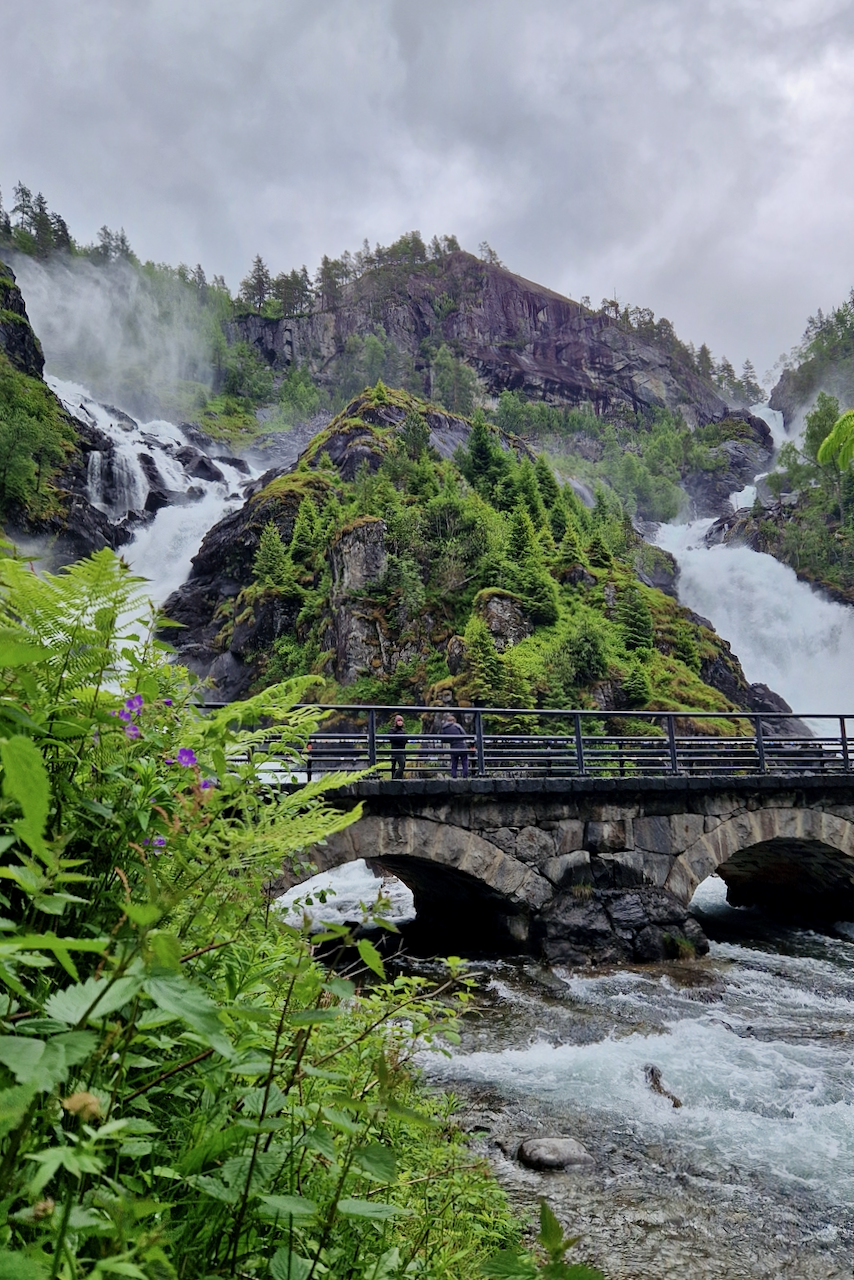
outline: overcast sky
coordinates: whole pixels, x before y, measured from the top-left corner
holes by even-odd
[[[258,251],[275,271],[358,247],[364,237],[386,244],[407,229],[454,234],[473,251],[486,238],[511,269],[576,298],[613,296],[669,317],[686,340],[707,342],[738,365],[749,355],[761,373],[800,338],[808,313],[842,300],[854,282],[854,166],[852,162],[854,5],[848,0],[321,0],[41,0],[36,4],[0,0],[4,71],[0,80],[0,182],[7,208],[17,179],[42,191],[79,239],[93,239],[100,224],[125,228],[140,257],[202,265],[235,287]]]

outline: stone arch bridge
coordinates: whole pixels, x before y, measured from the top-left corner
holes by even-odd
[[[731,905],[754,905],[791,918],[815,922],[854,918],[854,786],[850,777],[816,776],[607,778],[360,781],[335,792],[336,805],[364,804],[361,819],[309,853],[321,872],[359,858],[371,858],[414,890],[421,944],[434,951],[530,951],[554,962],[652,960],[706,946],[702,931],[686,910],[697,886],[715,871],[725,880]],[[285,876],[279,883],[292,886],[299,877]]]

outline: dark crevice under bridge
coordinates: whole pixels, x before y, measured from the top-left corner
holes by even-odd
[[[368,769],[371,773],[336,790],[333,803],[346,807],[362,802],[362,819],[309,853],[319,871],[363,857],[374,860],[413,888],[420,927],[437,949],[533,950],[553,961],[655,959],[697,939],[698,929],[685,910],[699,884],[715,872],[726,882],[731,905],[760,907],[793,919],[815,922],[854,919],[854,762],[848,743],[854,716],[793,716],[745,713],[726,714],[336,706],[312,740],[304,762],[282,762],[298,774]],[[390,719],[398,711],[407,719],[406,746],[389,736]],[[445,722],[452,713],[466,735],[450,738]],[[300,878],[287,872],[279,883],[290,886]],[[455,753],[457,778],[449,776]]]

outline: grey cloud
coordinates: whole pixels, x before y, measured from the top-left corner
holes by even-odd
[[[842,0],[697,0],[601,0],[596,6],[574,0],[431,0],[429,7],[404,0],[245,2],[152,0],[129,7],[115,0],[46,1],[15,9],[0,96],[0,136],[4,193],[18,177],[42,189],[80,236],[93,236],[99,224],[124,225],[141,256],[202,263],[236,284],[255,252],[284,268],[411,229],[454,231],[473,249],[485,237],[519,273],[577,296],[612,294],[670,316],[684,336],[764,367],[798,338],[808,312],[842,298],[854,277],[849,230],[854,187],[847,155],[854,98],[847,73],[854,41],[854,13]]]

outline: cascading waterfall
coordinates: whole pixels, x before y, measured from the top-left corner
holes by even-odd
[[[249,468],[243,471],[219,457],[214,464],[222,479],[208,479],[190,476],[176,454],[191,443],[184,432],[173,423],[161,420],[140,424],[121,412],[98,403],[81,385],[51,377],[46,381],[72,413],[100,431],[112,444],[111,456],[97,450],[90,452],[87,467],[87,491],[90,501],[114,521],[145,512],[147,501],[155,488],[169,500],[137,532],[132,542],[122,550],[123,556],[137,573],[149,580],[152,600],[159,605],[188,578],[191,560],[208,530],[243,501],[242,487],[259,473]]]

